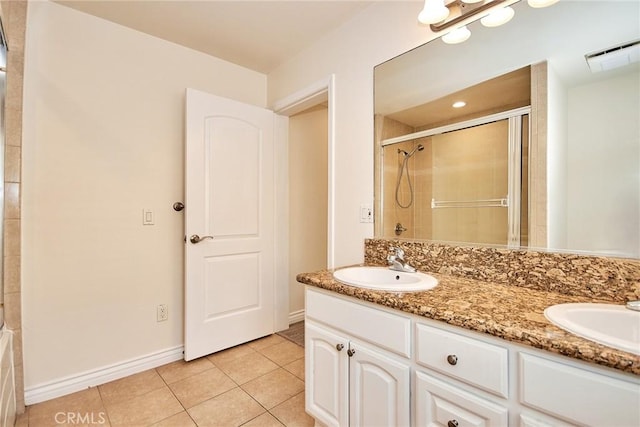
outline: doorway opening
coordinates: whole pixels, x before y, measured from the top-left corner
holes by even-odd
[[[289,145],[288,149],[289,183],[289,283],[290,323],[304,319],[304,287],[296,281],[296,275],[301,272],[318,270],[327,268],[328,201],[328,106],[323,103],[289,117]]]
[[[279,253],[286,254],[286,260],[282,260],[278,268],[277,280],[286,284],[289,313],[288,325],[304,320],[304,288],[296,279],[296,275],[302,272],[334,267],[335,193],[334,158],[335,133],[334,126],[334,74],[325,78],[275,103],[274,110],[277,114],[286,118],[283,132],[287,133],[287,148],[279,153],[288,160],[279,166],[287,179],[279,178],[285,194],[279,196],[279,204],[285,206],[280,212],[287,220],[279,219],[278,231]]]

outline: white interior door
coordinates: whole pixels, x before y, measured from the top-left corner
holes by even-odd
[[[186,97],[185,242],[185,360],[191,360],[274,332],[274,224],[274,112],[191,89],[187,89]]]

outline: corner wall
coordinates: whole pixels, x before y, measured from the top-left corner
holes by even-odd
[[[52,2],[39,1],[29,3],[25,64],[23,171],[23,246],[22,283],[25,377],[26,392],[56,386],[75,376],[164,351],[179,349],[183,343],[183,214],[173,211],[172,203],[183,200],[184,174],[183,122],[185,89],[189,87],[262,107],[266,106],[266,76],[262,74],[71,9]],[[168,304],[169,321],[156,322],[156,305]],[[156,224],[142,226],[143,208],[153,209]]]
[[[574,87],[568,90],[568,107],[567,190],[567,229],[566,248],[572,250],[576,248],[617,257],[640,258],[640,180],[637,173],[640,168],[640,127],[637,122],[640,115],[640,70],[628,66],[631,71],[608,80]],[[589,209],[578,209],[582,206],[589,206]]]
[[[373,70],[374,66],[432,39],[433,35],[427,27],[416,25],[417,16],[424,4],[416,1],[375,2],[356,16],[268,75],[269,105],[335,73],[335,163],[334,167],[335,181],[335,267],[362,262],[364,239],[373,236],[373,223],[359,223],[359,206],[365,203],[373,206],[374,196],[373,167],[374,163],[373,82]]]

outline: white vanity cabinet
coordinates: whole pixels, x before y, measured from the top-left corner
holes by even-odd
[[[406,426],[487,427],[491,426],[550,427],[582,426],[605,427],[640,427],[640,380],[637,376],[579,361],[411,314],[351,298],[309,286],[306,291],[306,369],[306,411],[319,422],[328,426]]]
[[[305,321],[305,351],[306,411],[327,426],[345,426],[349,424],[349,409],[348,404],[349,390],[349,361],[346,356],[349,346],[348,339],[314,324],[309,320]]]
[[[415,374],[415,426],[475,427],[508,426],[508,411],[506,407],[483,398],[474,393],[463,390],[448,382],[439,379],[425,372],[418,370]]]
[[[520,402],[529,407],[578,425],[622,427],[631,427],[640,426],[640,382],[592,369],[587,369],[549,357],[520,352],[518,356],[519,362],[518,370],[519,374],[518,382],[520,387]],[[561,426],[563,422],[559,420],[554,425]]]
[[[415,325],[415,358],[417,365],[415,377],[415,426],[446,426],[451,427],[464,426],[487,427],[508,425],[508,410],[504,399],[508,398],[508,350],[504,347],[491,344],[418,322]],[[447,380],[440,379],[432,374],[436,372],[470,385],[470,391],[464,390]],[[484,390],[503,399],[488,400],[476,390]]]
[[[399,316],[340,299],[308,289],[305,328],[305,353],[306,411],[325,426],[410,426],[410,366],[408,341],[397,338],[408,337],[410,332],[410,321],[407,317]]]

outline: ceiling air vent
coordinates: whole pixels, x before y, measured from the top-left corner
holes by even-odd
[[[632,63],[640,61],[640,41],[633,41],[635,42],[628,43],[601,51],[594,53],[585,55],[585,58],[592,73],[615,69]]]

